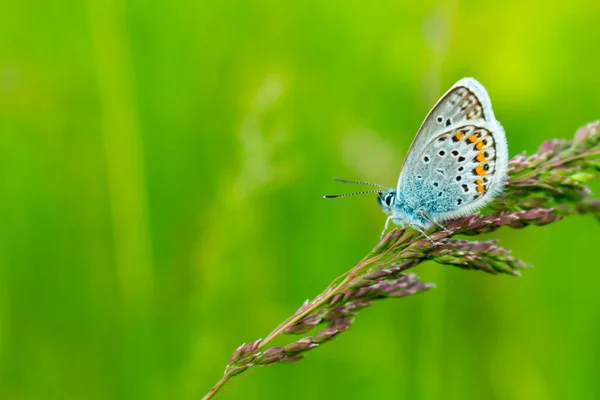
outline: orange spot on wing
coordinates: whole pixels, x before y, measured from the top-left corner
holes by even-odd
[[[485,187],[481,185],[480,185],[478,186],[477,187],[477,192],[481,193],[485,191]]]
[[[474,135],[472,135],[467,138],[469,142],[474,143],[479,139]]]
[[[483,183],[484,182],[480,179],[478,179],[474,182],[478,185],[482,185]]]
[[[481,176],[485,175],[485,171],[483,166],[482,165],[478,165],[475,169],[475,173],[480,176]]]
[[[465,136],[464,133],[460,132],[457,132],[454,136],[454,138],[458,141],[462,140],[464,137]]]
[[[479,151],[483,149],[484,145],[482,141],[480,141],[475,145],[475,149]]]
[[[482,162],[486,161],[485,156],[483,153],[480,153],[475,157],[478,162]]]

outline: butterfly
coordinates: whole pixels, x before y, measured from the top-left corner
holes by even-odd
[[[445,228],[442,223],[448,220],[470,214],[483,207],[501,193],[507,179],[508,150],[505,131],[495,117],[489,96],[485,88],[475,78],[463,78],[453,85],[438,101],[427,115],[411,145],[402,168],[396,189],[366,182],[335,179],[342,182],[364,184],[376,187],[379,189],[341,195],[324,196],[324,198],[335,198],[367,193],[378,193],[378,203],[384,213],[388,215],[382,235],[386,232],[390,220],[401,227],[408,225],[426,236],[425,231],[435,225]]]

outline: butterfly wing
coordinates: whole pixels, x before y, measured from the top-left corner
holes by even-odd
[[[481,120],[491,122],[495,121],[490,99],[483,85],[473,78],[463,78],[456,83],[444,94],[427,115],[409,149],[398,181],[397,192],[400,193],[402,189],[403,177],[407,171],[411,169],[413,163],[416,158],[416,154],[420,154],[436,132],[442,132],[450,127],[463,125],[468,121]]]
[[[504,186],[508,159],[507,145],[504,129],[497,121],[487,121],[479,119],[472,122],[468,121],[463,125],[450,127],[427,141],[422,147],[412,154],[413,158],[403,180],[402,197],[406,206],[415,212],[419,210],[425,211],[435,222],[441,222],[448,219],[469,214],[482,207],[501,191]]]

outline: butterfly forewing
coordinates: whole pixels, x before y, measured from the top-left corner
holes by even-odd
[[[411,167],[410,163],[415,160],[413,152],[420,153],[423,148],[430,140],[432,133],[441,132],[451,127],[463,125],[469,121],[483,120],[484,121],[495,121],[489,97],[484,87],[473,78],[463,78],[454,85],[449,91],[444,94],[428,114],[420,128],[408,152],[404,166],[398,182],[398,190],[399,192],[403,173]]]

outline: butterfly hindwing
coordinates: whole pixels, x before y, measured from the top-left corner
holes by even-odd
[[[489,123],[478,119],[479,121],[447,129],[429,139],[429,140],[418,153],[412,153],[411,168],[405,171],[402,188],[401,197],[408,208],[414,210],[423,210],[437,222],[469,213],[482,206],[497,193],[502,190],[507,161],[506,141],[504,131],[496,121]]]

